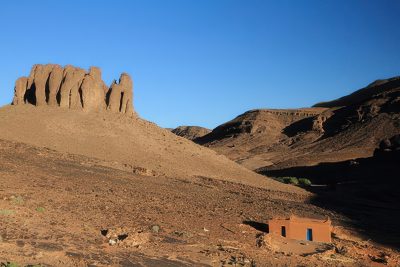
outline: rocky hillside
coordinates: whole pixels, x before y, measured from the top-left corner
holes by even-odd
[[[322,209],[305,201],[300,201],[293,195],[240,184],[200,177],[190,180],[162,176],[154,178],[100,165],[98,159],[65,153],[0,139],[0,175],[1,179],[0,208],[0,266],[76,266],[290,266],[294,263],[304,266],[337,266],[344,262],[351,266],[373,266],[374,261],[384,261],[390,266],[399,266],[399,254],[381,246],[375,246],[365,237],[360,237],[353,228],[345,228],[337,226],[346,224],[349,219],[337,213]],[[335,225],[332,245],[327,246],[323,244],[279,239],[274,242],[267,230],[266,223],[270,218],[281,216],[286,217],[292,215],[322,218],[329,216]],[[369,232],[381,229],[389,236],[388,229],[381,227],[371,227]]]
[[[329,108],[342,106],[346,106],[351,105],[355,103],[364,101],[370,98],[374,95],[379,94],[391,89],[400,87],[400,75],[392,78],[387,79],[377,80],[367,86],[352,93],[351,94],[329,102],[323,102],[315,104],[314,107],[329,107]]]
[[[373,239],[379,241],[390,244],[396,247],[400,247],[400,231],[398,230],[397,223],[400,218],[399,200],[400,192],[399,168],[400,156],[400,135],[396,135],[382,140],[371,156],[366,158],[357,158],[348,160],[333,162],[326,162],[311,166],[295,166],[284,168],[262,168],[257,171],[265,175],[279,177],[306,177],[318,186],[314,186],[308,189],[319,195],[314,201],[325,208],[339,212],[362,222],[362,227],[368,231],[376,230]],[[379,225],[385,225],[384,229],[380,229]]]
[[[365,88],[361,89],[350,95],[331,102],[321,103],[310,109],[286,110],[256,110],[247,112],[228,122],[217,127],[209,134],[201,138],[196,139],[195,142],[211,148],[253,170],[262,169],[278,169],[296,166],[304,166],[313,165],[323,162],[334,162],[372,156],[380,141],[400,133],[400,78],[395,78],[374,82]]]
[[[203,127],[195,126],[180,126],[174,129],[171,129],[171,132],[179,136],[192,140],[199,138],[211,132],[211,130]]]
[[[0,123],[5,130],[0,132],[0,139],[15,141],[39,147],[45,147],[61,152],[86,156],[98,159],[98,164],[152,177],[159,177],[163,176],[188,179],[192,179],[199,176],[241,183],[276,190],[295,192],[306,194],[303,190],[283,185],[273,180],[259,175],[220,155],[211,150],[179,137],[172,133],[136,116],[126,116],[133,113],[131,106],[132,96],[132,82],[128,74],[122,74],[119,84],[114,83],[108,89],[101,80],[99,68],[91,68],[88,73],[79,68],[69,66],[62,68],[57,65],[34,65],[30,77],[17,79],[13,104],[0,108]],[[58,77],[56,84],[54,76]]]
[[[133,114],[133,82],[130,76],[126,73],[122,73],[118,84],[115,80],[109,89],[101,78],[101,70],[97,67],[91,67],[89,71],[69,65],[62,67],[56,64],[48,64],[44,65],[38,64],[32,67],[29,77],[21,77],[16,80],[14,92],[13,105],[31,104],[37,106],[56,106],[73,109],[82,109],[86,111],[98,111],[107,110],[129,114]]]

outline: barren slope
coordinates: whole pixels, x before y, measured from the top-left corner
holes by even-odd
[[[279,146],[282,141],[287,137],[284,133],[284,129],[293,123],[303,119],[309,118],[323,112],[326,108],[310,108],[308,109],[294,109],[284,110],[266,109],[252,110],[245,113],[228,122],[221,125],[214,129],[210,134],[194,140],[196,142],[211,148],[224,155],[240,163],[250,169],[254,169],[271,164],[269,151],[276,146],[279,153],[285,150],[287,146]],[[274,149],[272,156],[276,153]]]
[[[31,264],[41,264],[45,266],[249,266],[287,266],[296,265],[319,266],[369,266],[375,261],[385,261],[394,266],[399,263],[399,253],[377,246],[364,238],[353,234],[351,228],[336,227],[332,246],[271,238],[266,232],[266,221],[273,216],[288,216],[293,213],[300,216],[323,217],[329,215],[335,225],[347,225],[351,222],[345,217],[322,209],[305,202],[294,194],[277,192],[229,182],[198,177],[190,180],[162,177],[148,177],[101,166],[98,159],[64,153],[8,141],[0,140],[0,263],[11,262],[24,266]]]
[[[195,141],[219,152],[253,170],[263,168],[263,170],[313,165],[323,162],[335,162],[364,157],[370,157],[380,141],[400,133],[400,78],[395,78],[379,81],[338,100],[316,105],[320,108],[281,111],[277,115],[269,110],[258,110],[246,112],[235,119],[216,128],[209,134]],[[344,105],[336,107],[334,105]]]
[[[171,130],[171,132],[179,136],[186,138],[190,140],[194,140],[195,139],[203,136],[211,132],[212,131],[208,129],[203,127],[195,126],[180,126],[176,128]]]
[[[318,103],[313,106],[316,107],[327,107],[331,108],[334,107],[347,106],[352,105],[358,102],[362,102],[370,98],[374,95],[379,94],[387,90],[400,87],[400,76],[389,78],[387,79],[377,80],[367,86],[352,93],[346,96],[331,101]]]
[[[17,141],[37,146],[50,148],[58,151],[94,157],[104,161],[106,165],[112,165],[112,167],[152,176],[187,177],[201,176],[231,181],[283,191],[292,191],[303,193],[302,189],[292,188],[254,173],[220,155],[209,149],[199,146],[188,140],[179,137],[147,121],[134,117],[104,112],[100,113],[89,113],[55,107],[37,107],[29,105],[20,105],[18,106],[5,106],[0,109],[0,123],[1,127],[0,138],[10,140]]]

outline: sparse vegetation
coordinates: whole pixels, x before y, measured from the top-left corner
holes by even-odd
[[[12,210],[2,209],[4,210],[0,210],[0,215],[11,215],[15,213],[15,212],[16,211]]]
[[[2,267],[18,267],[20,266],[16,263],[12,262],[8,262],[6,263],[1,263],[0,267],[1,266]]]
[[[310,184],[312,184],[310,180],[306,178],[298,178],[299,184],[302,186],[307,186],[305,187],[310,186],[312,185]]]
[[[3,263],[4,262],[0,263],[0,267],[19,267],[20,265],[14,262],[9,262]],[[33,265],[30,264],[26,265],[23,266],[27,267],[40,267],[43,265],[39,264],[35,264]]]
[[[299,186],[308,187],[306,186],[311,186],[311,184],[312,184],[310,180],[306,178],[288,177],[277,177],[273,179],[283,183],[288,184]]]
[[[24,200],[22,196],[18,195],[19,196],[11,196],[10,198],[12,203],[16,205],[22,205],[24,204]]]
[[[295,177],[284,177],[283,176],[282,181],[287,184],[298,185],[299,183],[298,179]]]
[[[44,212],[45,210],[45,208],[43,207],[37,207],[36,210],[38,212]]]

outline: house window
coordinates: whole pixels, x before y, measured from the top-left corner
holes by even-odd
[[[281,226],[281,235],[284,237],[286,237],[286,227],[285,226]]]

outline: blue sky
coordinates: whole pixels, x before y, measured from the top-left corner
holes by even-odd
[[[36,63],[72,64],[86,68],[92,65],[102,67],[104,80],[109,83],[123,71],[131,74],[134,80],[134,106],[139,115],[164,127],[175,127],[179,125],[198,125],[212,128],[250,109],[261,108],[285,108],[306,107],[320,101],[333,99],[349,93],[366,85],[376,79],[400,75],[400,1],[394,0],[331,1],[327,0],[258,1],[254,0],[195,0],[91,1],[28,1],[6,0],[0,2],[0,105],[8,104],[12,98],[15,78],[28,74],[31,66]]]

